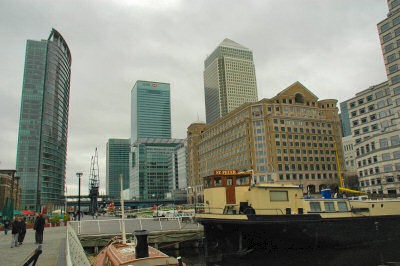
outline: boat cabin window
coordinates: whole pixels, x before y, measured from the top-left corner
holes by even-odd
[[[212,186],[211,181],[211,179],[205,179],[204,184],[205,188],[208,188]]]
[[[336,211],[334,204],[334,202],[324,202],[325,210],[326,211]]]
[[[236,179],[236,185],[249,185],[250,180],[250,176],[237,176]]]
[[[337,202],[339,210],[340,211],[348,211],[347,203],[345,202]]]
[[[214,177],[214,186],[222,186],[222,178],[220,177]]]
[[[321,210],[320,202],[310,202],[310,210],[313,212],[320,212]]]
[[[288,192],[286,191],[270,191],[270,200],[273,201],[288,201]]]

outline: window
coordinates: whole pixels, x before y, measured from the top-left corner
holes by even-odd
[[[384,95],[383,91],[380,91],[375,94],[376,95],[376,99],[382,98]]]
[[[390,27],[390,23],[388,22],[389,23],[385,23],[385,24],[381,26],[381,32],[383,32],[389,29]]]
[[[240,176],[242,177],[237,177],[236,180],[236,185],[249,185],[250,177],[248,176]]]
[[[348,208],[346,202],[337,202],[338,207],[339,211],[348,211]]]
[[[385,52],[389,52],[393,50],[394,48],[394,44],[392,43],[387,45],[386,45],[384,49],[385,49]]]
[[[288,201],[288,192],[286,191],[270,191],[270,200],[273,201]]]
[[[393,89],[394,95],[400,94],[400,87],[397,87]]]
[[[382,154],[382,160],[385,161],[390,160],[390,153],[386,153]]]
[[[392,37],[391,33],[389,33],[385,35],[382,37],[383,42],[390,41],[388,40],[392,39]]]
[[[395,64],[389,67],[389,73],[392,73],[397,71],[398,70],[398,66],[399,65]]]
[[[324,202],[325,210],[326,211],[336,211],[334,204],[334,202]]]
[[[388,147],[388,142],[387,138],[383,138],[385,139],[381,139],[379,140],[380,144],[380,148]]]
[[[399,83],[400,81],[400,75],[397,75],[392,78],[391,79],[391,83],[394,84]]]
[[[400,144],[400,139],[399,135],[397,135],[390,137],[390,138],[392,146],[395,145],[396,145]]]
[[[311,212],[320,212],[321,210],[320,202],[310,202],[310,208]]]
[[[214,180],[214,186],[221,186],[222,184],[222,182],[221,177],[215,177]]]
[[[392,172],[393,170],[393,165],[391,164],[387,164],[389,165],[384,165],[384,172]]]

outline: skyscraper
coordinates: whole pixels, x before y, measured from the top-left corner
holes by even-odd
[[[123,189],[129,188],[129,165],[130,143],[130,139],[109,139],[107,143],[106,158],[106,194],[113,197],[120,197],[120,175],[123,174]]]
[[[64,205],[64,193],[66,162],[69,105],[71,63],[71,54],[66,42],[59,32],[53,28],[48,39],[39,41],[27,40],[22,94],[18,141],[16,169],[17,175],[21,177],[22,197],[21,205],[22,209],[38,210],[42,205],[52,209]]]
[[[130,185],[131,197],[138,199],[160,199],[164,198],[165,194],[175,188],[174,180],[179,179],[175,174],[178,170],[176,168],[177,148],[183,144],[183,140],[175,139],[171,139],[171,122],[170,99],[170,85],[165,83],[146,81],[137,81],[131,92],[131,138],[130,173]]]
[[[171,138],[171,128],[170,93],[170,83],[165,83],[146,81],[137,81],[131,92],[131,142],[134,143],[139,138]]]
[[[206,113],[206,123],[209,124],[226,115],[244,103],[250,103],[258,101],[257,87],[256,82],[255,70],[252,51],[245,47],[229,39],[225,39],[211,54],[205,61],[204,80],[205,101]]]

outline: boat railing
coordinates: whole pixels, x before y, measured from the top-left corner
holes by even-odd
[[[283,210],[274,208],[270,209],[264,208],[251,208],[255,213],[250,212],[246,212],[246,210],[242,211],[244,212],[239,212],[238,207],[237,205],[228,205],[223,208],[209,207],[207,207],[209,206],[203,207],[203,212],[196,212],[198,213],[211,214],[215,214],[236,215],[243,215],[260,214],[260,211],[262,214],[279,215],[283,215],[285,214]]]
[[[67,266],[80,265],[86,266],[90,266],[90,264],[89,260],[86,255],[81,243],[74,229],[71,225],[71,222],[68,222],[67,228],[66,241],[66,262]]]
[[[162,217],[146,218],[124,219],[126,232],[133,232],[136,230],[148,230],[149,232],[158,231],[166,231],[194,229],[197,229],[202,226],[196,222],[194,216],[181,216],[177,217]],[[71,226],[75,231],[77,235],[118,235],[122,233],[122,219],[117,219],[97,220],[93,220],[70,221]]]

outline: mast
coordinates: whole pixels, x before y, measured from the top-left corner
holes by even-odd
[[[122,238],[123,244],[126,244],[126,235],[125,228],[124,211],[124,205],[123,188],[123,174],[120,174],[120,178],[121,196],[121,212],[122,212],[121,216]]]

